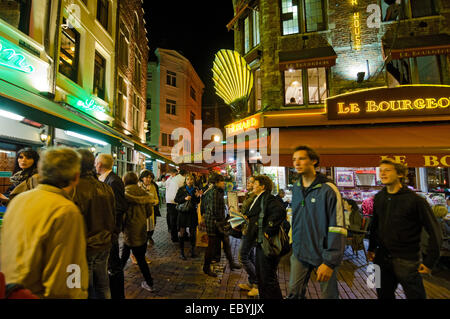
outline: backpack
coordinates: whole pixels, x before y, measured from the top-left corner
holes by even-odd
[[[26,289],[21,285],[17,284],[10,284],[6,285],[4,273],[0,272],[0,299],[38,299],[40,298],[33,294],[30,290]]]

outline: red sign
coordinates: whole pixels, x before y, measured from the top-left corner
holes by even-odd
[[[446,46],[435,47],[425,48],[413,48],[394,50],[391,51],[391,58],[394,59],[399,59],[417,57],[423,56],[442,55],[446,55],[450,54],[450,45],[446,45]]]

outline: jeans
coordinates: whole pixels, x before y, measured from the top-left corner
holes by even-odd
[[[381,287],[377,289],[377,294],[379,299],[395,299],[395,291],[399,283],[401,284],[407,299],[426,299],[426,294],[421,275],[418,271],[418,269],[420,262],[397,258],[390,259],[390,261],[386,260],[380,260],[380,258],[375,257],[374,263],[379,265],[381,272]]]
[[[316,266],[310,264],[303,261],[299,261],[296,256],[292,253],[290,260],[290,277],[289,286],[288,299],[305,299],[306,290],[310,277],[311,273]],[[326,282],[320,282],[320,286],[322,297],[322,299],[339,299],[339,293],[337,283],[337,276],[338,266],[333,271],[331,278]]]
[[[135,247],[130,247],[125,244],[122,251],[122,255],[121,259],[122,269],[126,264],[130,256],[130,251],[133,251],[132,252],[135,257],[141,272],[147,284],[151,287],[153,286],[153,280],[151,276],[149,268],[145,258],[146,248],[147,250],[147,245],[146,242],[143,246]]]
[[[108,267],[108,259],[110,252],[109,248],[107,249],[87,256],[88,267],[89,271],[89,276],[88,299],[109,299],[111,298],[109,282],[107,267]]]
[[[178,212],[176,208],[176,204],[167,203],[167,220],[169,232],[171,233],[171,237],[172,241],[177,241],[178,239],[178,235],[177,222]]]
[[[259,295],[260,299],[283,299],[278,280],[277,273],[278,266],[280,259],[279,257],[271,257],[265,256],[262,248],[260,244],[257,244],[256,249],[256,272],[258,284]]]
[[[257,280],[255,264],[254,243],[250,242],[244,234],[241,239],[241,244],[239,250],[239,261],[243,266],[248,275],[248,280],[250,284],[257,284]]]

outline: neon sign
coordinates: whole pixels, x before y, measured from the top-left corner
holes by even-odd
[[[95,104],[95,101],[91,99],[92,100],[87,100],[84,102],[80,100],[77,102],[77,106],[81,108],[86,111],[96,111],[104,113],[106,111],[104,107],[99,105]]]
[[[32,73],[35,69],[30,65],[26,63],[25,57],[21,54],[16,53],[16,51],[10,48],[5,48],[1,41],[0,44],[0,65],[26,73]]]
[[[353,14],[353,18],[352,23],[353,21],[352,27],[354,35],[354,50],[360,50],[362,46],[361,37],[361,28],[360,13],[358,12],[354,12]],[[352,0],[352,4],[355,9],[358,4],[358,0]]]
[[[230,134],[233,133],[240,132],[238,131],[244,130],[250,128],[256,128],[258,124],[258,119],[255,117],[253,117],[248,119],[231,124],[228,127],[227,125],[227,130],[228,128]]]

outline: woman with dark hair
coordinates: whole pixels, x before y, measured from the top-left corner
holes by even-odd
[[[152,216],[149,221],[147,232],[148,241],[153,242],[152,235],[153,237],[154,230],[156,226],[156,217],[161,216],[159,210],[160,197],[159,196],[159,189],[157,185],[154,181],[155,178],[153,173],[148,170],[143,170],[140,174],[139,178],[139,182],[138,184],[140,187],[151,195],[153,199],[157,199],[153,207],[153,212]]]
[[[360,230],[362,225],[362,217],[359,208],[357,204],[354,200],[350,199],[343,198],[343,202],[345,218],[345,221],[347,228],[351,230],[351,229]]]
[[[123,180],[125,187],[125,197],[128,203],[128,209],[125,215],[123,227],[124,242],[121,259],[122,269],[126,264],[131,251],[135,257],[138,265],[145,280],[142,282],[141,287],[153,293],[153,281],[145,257],[147,245],[147,219],[152,215],[153,211],[152,206],[156,200],[137,185],[139,180],[137,175],[133,172],[128,172],[123,176]]]
[[[177,221],[180,250],[180,259],[186,260],[184,252],[184,239],[186,228],[189,228],[189,232],[191,245],[191,257],[194,258],[198,256],[195,254],[196,238],[196,231],[198,224],[197,206],[200,201],[200,196],[201,194],[199,190],[194,184],[194,176],[189,174],[186,177],[184,185],[178,189],[176,196],[174,201],[178,204],[182,204],[188,201],[190,201],[189,211],[185,212],[179,211]]]
[[[12,177],[10,177],[11,185],[4,194],[0,194],[0,200],[8,202],[12,199],[13,196],[18,194],[18,191],[14,192],[14,189],[24,182],[26,187],[21,187],[21,192],[30,189],[34,187],[37,182],[37,178],[32,179],[33,175],[37,175],[37,165],[39,160],[39,156],[38,152],[30,148],[25,148],[17,151],[17,156],[15,162],[15,166]]]

